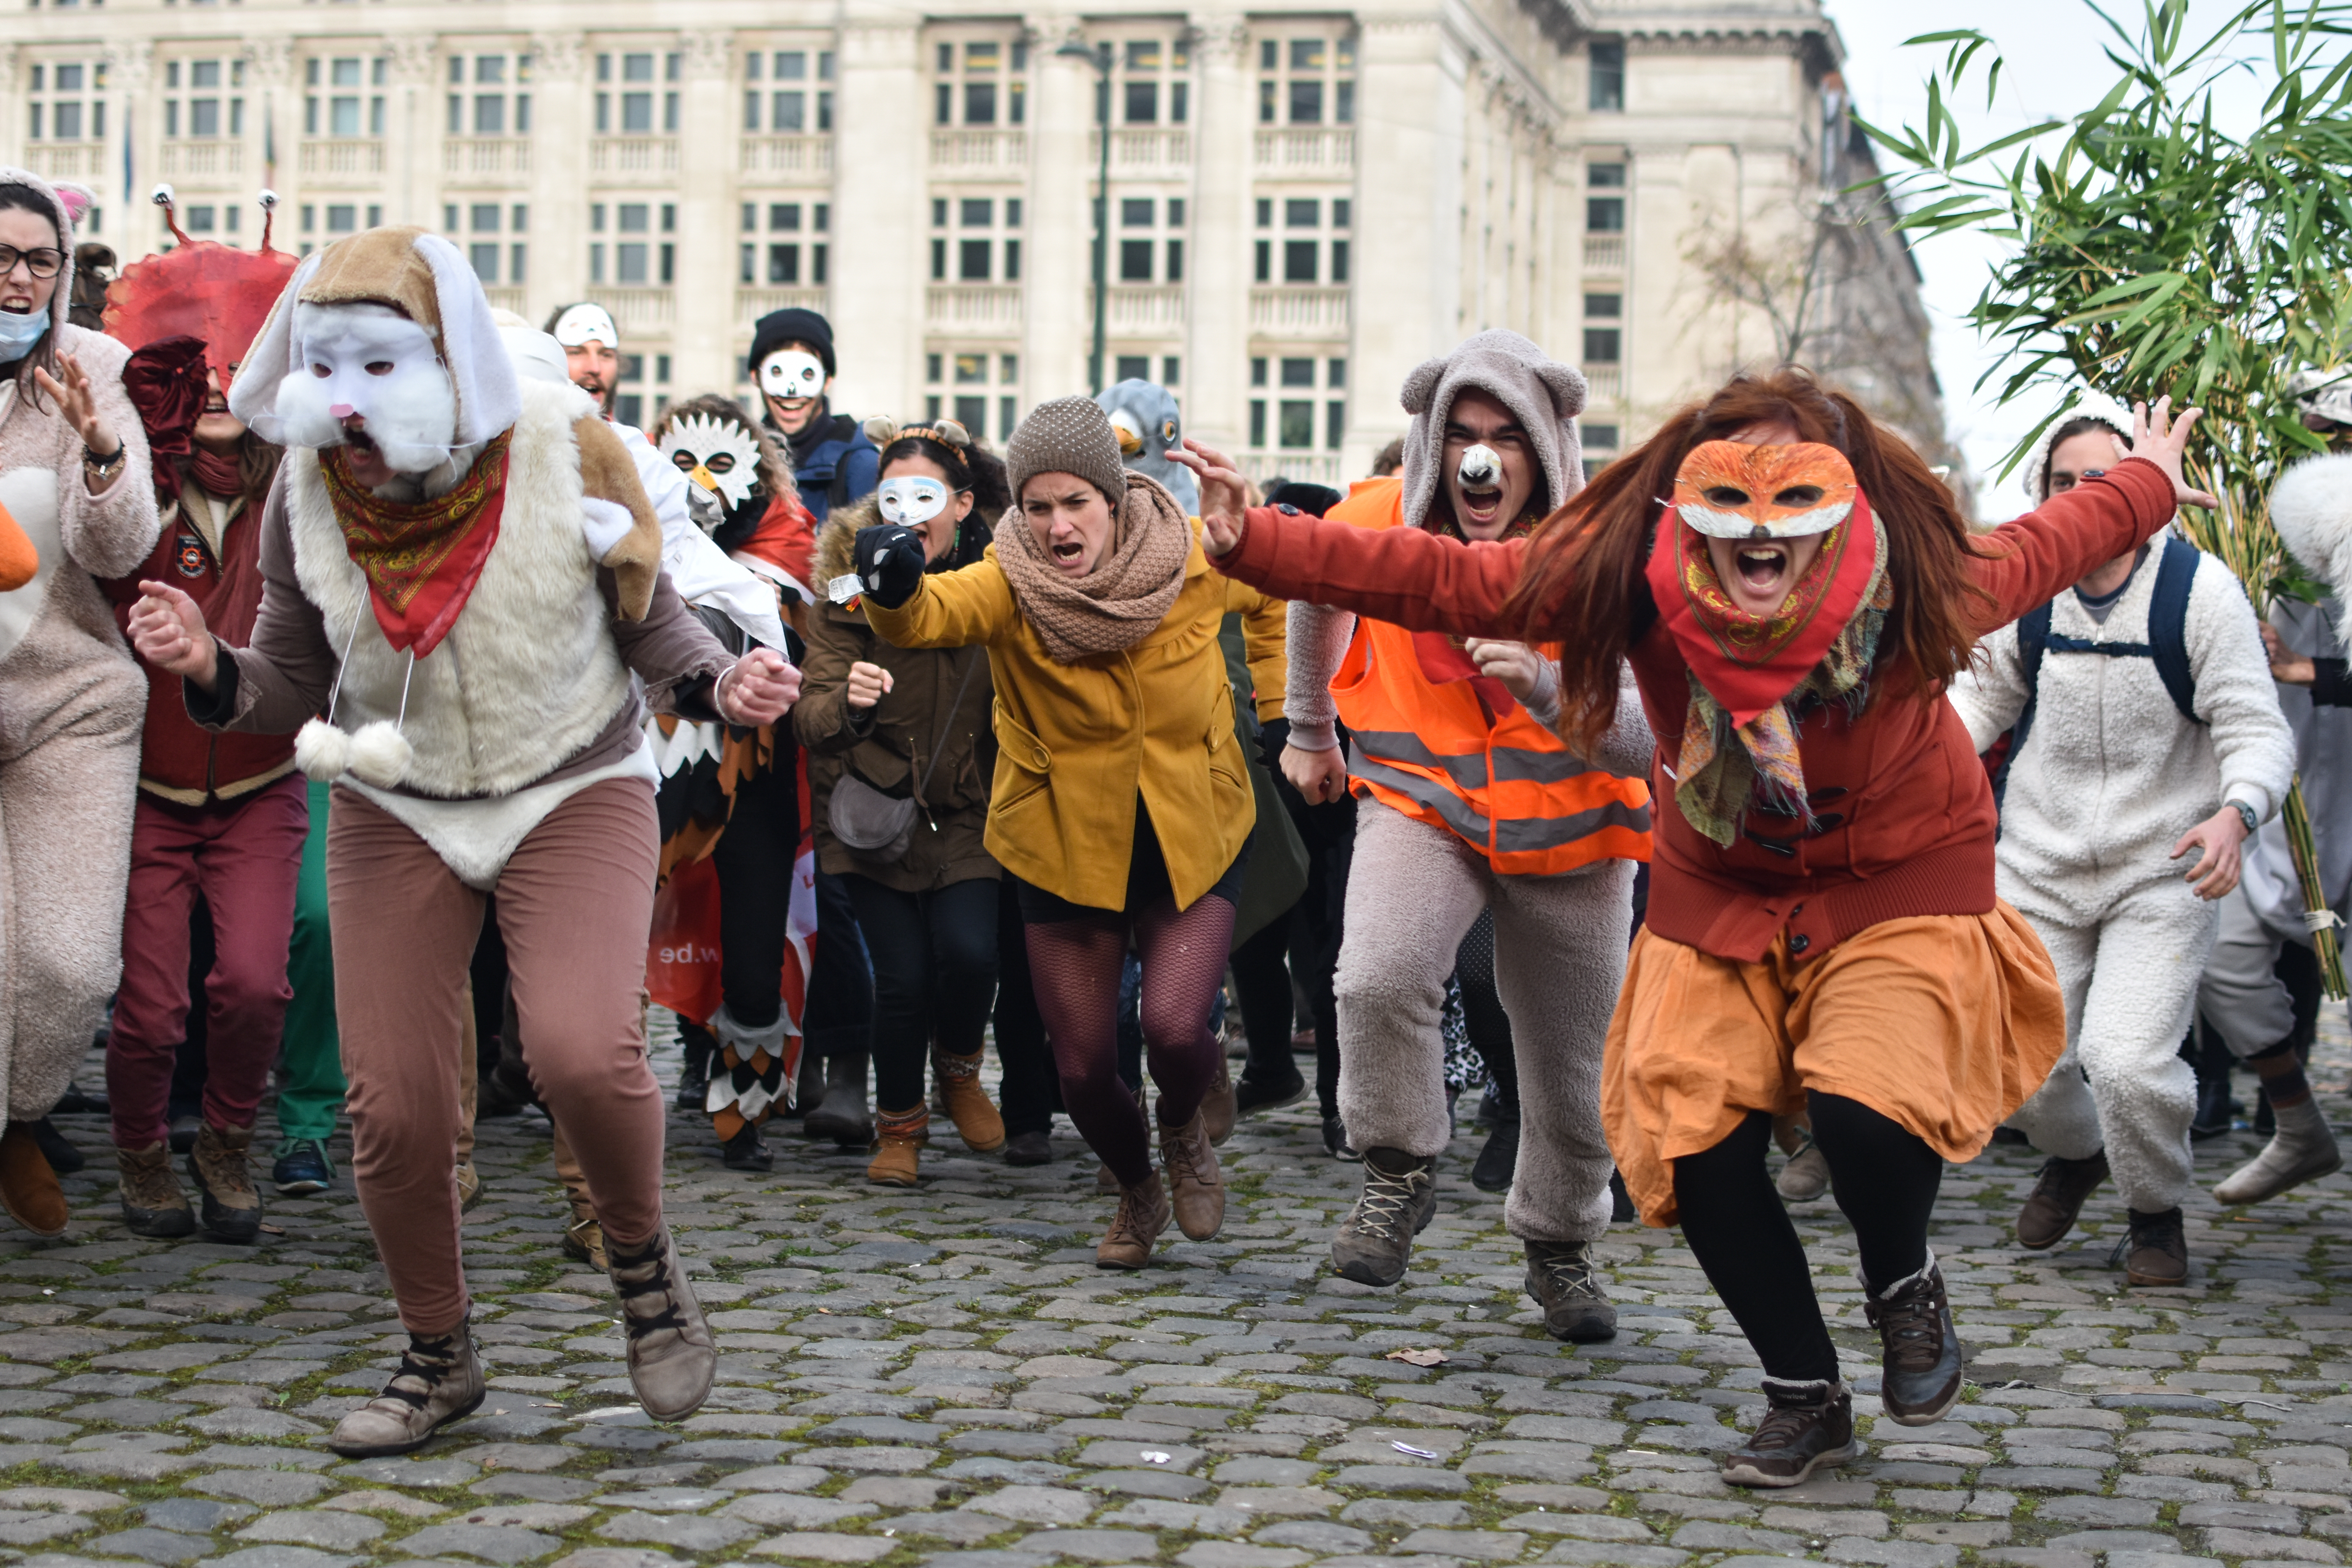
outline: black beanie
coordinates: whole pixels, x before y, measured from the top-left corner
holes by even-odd
[[[757,321],[748,361],[754,381],[761,362],[786,342],[800,342],[814,347],[828,378],[835,374],[836,369],[832,331],[824,315],[807,309],[791,308],[769,313]]]
[[[1281,481],[1266,491],[1266,505],[1288,505],[1301,511],[1319,517],[1326,515],[1329,507],[1337,505],[1343,498],[1339,491],[1329,487],[1304,481]]]

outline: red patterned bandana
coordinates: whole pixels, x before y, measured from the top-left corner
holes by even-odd
[[[320,468],[349,554],[368,579],[371,603],[379,624],[394,650],[413,647],[416,658],[429,657],[450,629],[480,576],[499,531],[511,429],[492,439],[459,483],[441,497],[413,504],[389,503],[351,479],[341,447],[321,453]]]

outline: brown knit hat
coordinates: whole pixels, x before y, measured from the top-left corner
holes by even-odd
[[[1115,511],[1127,492],[1127,473],[1114,430],[1104,409],[1089,397],[1072,395],[1038,404],[1022,422],[1008,443],[1005,453],[1011,487],[1016,505],[1027,479],[1040,473],[1065,472],[1082,478],[1102,490]]]

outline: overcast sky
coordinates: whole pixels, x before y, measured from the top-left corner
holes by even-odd
[[[1981,64],[1972,75],[1975,89],[1961,105],[1971,144],[2047,116],[2072,114],[2091,107],[2112,87],[2118,74],[2100,50],[2114,35],[2083,0],[1934,0],[1925,5],[1902,0],[1823,0],[1847,47],[1849,83],[1864,117],[1888,126],[1920,123],[1925,115],[1927,76],[1943,58],[1942,46],[1904,47],[1906,37],[1952,27],[1974,26],[1992,36],[2007,60],[1998,100],[1988,111],[1981,89]],[[2028,509],[2016,478],[1994,480],[2000,459],[2016,439],[2049,412],[2056,397],[2034,394],[2020,405],[2003,408],[1974,384],[1990,359],[1962,318],[1981,289],[2000,247],[1988,239],[1955,235],[1918,245],[1927,303],[1937,324],[1936,362],[1947,399],[1948,429],[1961,444],[1979,479],[1981,516],[2000,521]],[[2225,0],[2192,0],[2191,29],[2200,37],[2238,8]],[[2110,11],[2138,31],[2139,0],[2108,0]],[[2262,86],[2249,75],[2232,100],[2258,104]]]

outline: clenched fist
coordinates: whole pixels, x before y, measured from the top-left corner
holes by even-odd
[[[164,583],[144,580],[140,583],[142,596],[127,619],[131,641],[141,657],[167,673],[185,678],[208,693],[215,689],[217,678],[217,645],[208,632],[201,611],[187,594]]]

